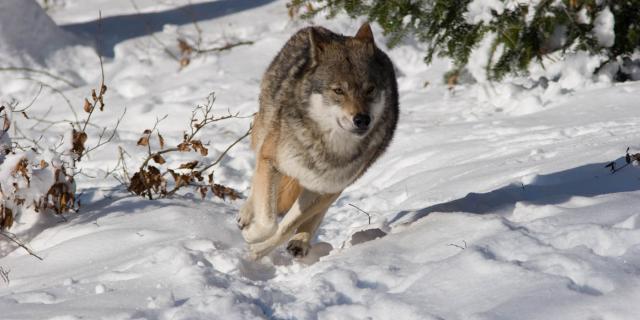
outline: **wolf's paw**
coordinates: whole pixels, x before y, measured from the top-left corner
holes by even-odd
[[[255,243],[263,241],[267,239],[276,233],[278,227],[276,221],[258,221],[254,219],[253,221],[243,227],[241,232],[243,237],[247,243]]]
[[[241,230],[245,229],[249,224],[250,224],[251,220],[246,218],[241,215],[237,215],[239,216],[236,218],[237,227]]]
[[[242,207],[239,212],[238,216],[236,220],[238,228],[242,230],[246,228],[251,222],[253,218],[253,209],[250,203],[246,202]]]
[[[286,249],[293,257],[297,258],[301,258],[305,257],[308,253],[310,248],[310,244],[306,241],[292,239],[294,240],[290,240]]]
[[[256,243],[253,243],[249,244],[249,257],[254,260],[258,260],[264,256],[270,253],[275,247],[275,246],[271,238],[264,241]]]

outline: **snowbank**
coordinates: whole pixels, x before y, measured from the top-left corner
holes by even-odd
[[[36,64],[43,64],[57,51],[68,46],[77,44],[77,39],[72,35],[60,29],[55,23],[34,0],[5,0],[0,3],[0,49],[0,60],[4,66],[20,66]]]

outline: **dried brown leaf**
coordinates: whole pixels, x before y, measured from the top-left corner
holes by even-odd
[[[84,103],[83,110],[88,113],[90,113],[92,109],[92,105],[87,98],[86,100],[85,98]]]
[[[228,197],[232,200],[237,200],[235,199],[241,198],[241,194],[237,191],[234,189],[225,186],[220,184],[214,184],[211,186],[211,190],[214,195],[224,200]]]
[[[166,170],[169,172],[174,179],[175,180],[178,174],[179,173],[177,173],[173,170],[171,169]]]
[[[72,132],[73,141],[72,142],[72,148],[71,152],[75,154],[78,161],[79,161],[85,149],[84,145],[87,139],[87,135],[85,132],[81,131],[76,131],[75,128]]]
[[[128,186],[128,190],[138,195],[154,192],[164,194],[166,191],[166,181],[162,175],[159,169],[153,166],[148,166],[147,170],[142,169],[141,171],[135,173],[132,177]]]
[[[191,54],[193,50],[193,47],[187,43],[184,39],[178,39],[178,46],[182,55],[189,54]]]
[[[138,140],[137,145],[142,146],[148,146],[149,142],[150,134],[151,134],[151,130],[147,129],[145,130],[144,131],[142,137]]]
[[[186,152],[191,151],[191,148],[189,146],[189,142],[185,142],[187,141],[180,143],[177,147],[178,151],[182,152]]]
[[[5,132],[9,130],[11,126],[11,123],[7,116],[5,115],[3,123],[3,131]]]
[[[199,161],[196,160],[181,164],[178,169],[193,169],[198,165]]]
[[[20,160],[14,169],[13,173],[18,173],[27,178],[28,180],[28,167],[29,163],[27,159],[25,158],[24,158]]]
[[[0,207],[0,230],[4,230],[8,229],[12,226],[13,222],[13,213],[11,209],[7,208],[3,205],[1,206]]]
[[[160,155],[159,154],[155,154],[152,158],[155,162],[159,164],[163,164],[166,163],[165,159]]]
[[[455,87],[458,83],[459,74],[456,72],[448,77],[447,82],[448,88],[451,89]]]
[[[163,178],[161,173],[159,169],[154,166],[149,166],[148,169],[148,173],[146,177],[148,182],[147,185],[149,185],[153,188],[155,192],[159,192],[160,190],[163,186],[165,182],[165,179]]]
[[[130,180],[129,187],[128,185],[128,190],[138,195],[139,195],[146,191],[146,187],[144,181],[144,174],[140,172],[136,172],[132,177]]]
[[[191,145],[195,151],[198,151],[201,155],[206,156],[208,155],[208,149],[205,147],[204,146],[201,141],[197,140],[191,140]]]
[[[175,182],[175,187],[176,189],[189,184],[193,179],[192,175],[186,174],[180,174],[170,169],[167,171],[169,171],[173,178]]]
[[[189,65],[190,63],[190,58],[188,57],[182,57],[179,62],[180,66],[181,67],[183,68]]]
[[[193,172],[192,170],[192,174],[196,180],[200,181],[200,182],[204,180],[204,179],[200,171],[198,171],[194,170]]]
[[[137,145],[142,146],[147,146],[149,143],[149,137],[147,136],[143,136],[138,140]]]
[[[66,193],[62,193],[60,196],[58,203],[59,204],[59,208],[65,208],[67,207],[67,203],[68,199],[67,200],[67,195]]]
[[[160,133],[158,131],[157,133],[158,137],[161,150],[162,149],[164,149],[165,143],[164,139]]]
[[[57,182],[50,187],[47,193],[47,198],[49,202],[44,204],[42,209],[50,209],[54,210],[57,214],[61,214],[69,211],[73,209],[75,201],[75,196],[72,192],[72,186],[71,188],[72,181],[64,181],[60,182]],[[67,175],[62,171],[56,170],[56,176],[60,174]]]

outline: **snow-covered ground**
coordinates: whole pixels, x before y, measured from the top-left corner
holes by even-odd
[[[65,94],[80,112],[84,97],[101,81],[98,59],[83,43],[93,42],[91,34],[100,24],[107,91],[106,112],[96,114],[96,124],[109,125],[127,108],[117,140],[82,162],[85,175],[78,177],[82,203],[81,213],[67,215],[68,222],[44,215],[23,215],[13,231],[45,260],[40,261],[5,242],[0,245],[0,267],[9,271],[10,283],[0,282],[0,319],[604,319],[637,319],[640,309],[640,168],[630,165],[613,174],[604,165],[613,160],[622,168],[626,148],[640,152],[640,82],[613,84],[582,79],[584,63],[572,69],[570,61],[559,81],[530,89],[511,83],[462,85],[450,90],[441,82],[446,60],[425,67],[419,46],[409,43],[387,51],[399,70],[401,117],[393,145],[366,175],[345,191],[328,213],[310,256],[301,261],[293,260],[281,249],[258,262],[247,259],[245,246],[234,221],[241,201],[201,200],[194,193],[155,201],[129,195],[114,179],[102,179],[106,170],[117,165],[118,145],[129,151],[131,164],[140,162],[146,150],[135,145],[143,130],[152,127],[157,117],[169,115],[159,126],[166,140],[180,141],[193,107],[215,91],[217,111],[249,115],[256,111],[260,78],[268,63],[290,35],[307,22],[289,20],[284,1],[219,0],[215,1],[103,1],[51,0],[50,17],[69,33],[49,35],[66,39],[65,55],[14,60],[0,50],[0,62],[29,63],[74,80],[78,89],[46,79]],[[215,181],[247,192],[254,159],[246,140],[241,142],[215,172]],[[161,44],[178,54],[176,38],[197,39],[193,20],[202,31],[204,48],[247,39],[256,43],[198,57],[182,70]],[[211,142],[210,157],[215,157],[248,128],[251,119],[238,117],[205,130],[203,141]],[[36,96],[40,85],[18,73],[0,72],[0,101],[16,98],[26,104]],[[60,94],[44,88],[29,110],[29,115],[54,121],[74,118]],[[354,33],[360,23],[340,16],[336,20],[316,22],[343,33]],[[69,127],[63,123],[47,129],[46,143],[54,143]],[[378,240],[361,230],[377,228],[389,233]],[[41,125],[24,130],[36,135],[44,130]],[[371,225],[366,215],[350,205],[357,206],[371,215]],[[380,44],[384,43],[381,33],[375,33]],[[146,27],[154,36],[136,29]],[[104,19],[97,23],[99,8]]]

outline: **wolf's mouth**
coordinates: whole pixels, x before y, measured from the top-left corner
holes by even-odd
[[[357,135],[362,136],[366,134],[368,130],[369,129],[351,129],[353,130],[349,130],[353,133]]]
[[[368,128],[366,129],[360,129],[356,128],[348,129],[343,126],[340,120],[341,119],[336,119],[336,122],[338,126],[344,130],[354,134],[358,136],[362,136],[366,134],[368,130]]]

